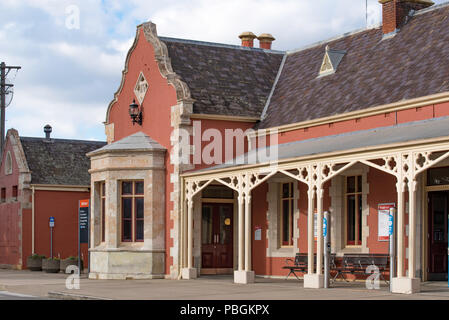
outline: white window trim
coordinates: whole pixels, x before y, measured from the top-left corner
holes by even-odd
[[[345,253],[369,253],[368,243],[368,239],[370,231],[368,225],[369,207],[367,199],[369,192],[369,185],[367,179],[369,167],[360,165],[360,167],[347,170],[338,176],[332,179],[330,190],[332,212],[331,215],[331,242],[332,252],[342,256]],[[346,242],[345,223],[346,225],[345,206],[345,199],[344,181],[346,176],[356,176],[361,174],[362,178],[362,234],[361,238],[362,242],[361,246],[347,246]]]
[[[286,258],[295,256],[299,249],[298,247],[299,229],[298,227],[299,211],[298,205],[299,197],[298,181],[285,177],[287,178],[273,178],[268,181],[268,187],[267,198],[268,206],[267,215],[268,227],[266,235],[268,244],[267,251],[267,257],[279,257]],[[294,205],[293,212],[294,225],[293,232],[293,247],[282,247],[280,239],[280,188],[282,183],[289,183],[292,182],[293,184]]]

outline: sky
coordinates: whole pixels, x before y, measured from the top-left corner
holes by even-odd
[[[9,65],[18,65],[23,67],[17,73],[12,70],[8,77],[15,86],[13,99],[6,111],[6,129],[16,128],[21,136],[44,137],[43,128],[47,123],[53,127],[52,137],[57,138],[93,140],[105,140],[104,125],[106,109],[119,86],[127,52],[133,43],[137,25],[148,20],[156,23],[159,36],[163,36],[240,45],[238,35],[244,31],[251,31],[256,34],[271,33],[277,40],[272,45],[274,50],[292,50],[345,33],[381,23],[381,6],[377,0],[368,0],[368,10],[363,0],[165,0],[1,0],[0,19],[0,60]],[[448,0],[433,0],[437,5]],[[368,11],[368,25],[365,18]]]

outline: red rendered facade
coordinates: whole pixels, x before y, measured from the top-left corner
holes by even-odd
[[[3,161],[0,169],[0,187],[6,191],[6,197],[5,202],[0,203],[0,265],[8,265],[16,267],[20,266],[22,257],[21,252],[21,248],[20,235],[21,231],[20,227],[21,223],[21,215],[24,211],[19,201],[13,199],[12,194],[13,187],[19,185],[19,170],[13,150],[10,143],[6,143],[5,149],[4,153],[11,155],[12,172],[7,175],[5,171],[6,161]],[[19,188],[18,192],[21,197],[21,191]]]
[[[55,227],[53,231],[53,256],[64,259],[70,256],[78,256],[78,201],[88,199],[91,193],[84,191],[61,191],[67,188],[55,186],[34,186],[29,184],[29,173],[19,170],[19,162],[22,166],[25,159],[17,159],[16,155],[21,153],[17,144],[13,148],[11,141],[19,137],[12,134],[7,140],[0,173],[0,188],[6,189],[6,201],[0,204],[0,265],[7,268],[22,269],[26,268],[26,260],[33,252],[32,248],[33,238],[32,216],[34,207],[34,253],[50,257],[50,236],[49,217],[55,217]],[[86,266],[88,262],[88,244],[81,244],[81,251]],[[5,157],[11,155],[12,172],[7,174],[5,168],[8,162]],[[13,197],[13,187],[17,187],[17,197]],[[78,189],[88,190],[88,187]],[[34,188],[34,203],[32,196]]]
[[[171,107],[177,104],[175,90],[161,74],[158,65],[155,60],[153,48],[140,31],[136,47],[132,50],[129,60],[128,70],[124,78],[124,85],[117,97],[117,101],[112,104],[107,122],[114,125],[114,142],[139,131],[142,131],[164,146],[167,150],[171,150],[170,138],[173,128],[171,122]],[[285,130],[277,136],[279,144],[357,131],[390,126],[410,122],[440,117],[449,115],[449,103],[442,103],[433,105],[405,108],[398,110],[390,110],[378,114],[359,117],[341,121],[333,120],[317,125],[304,126],[299,129]],[[268,244],[266,233],[268,225],[266,214],[268,208],[267,197],[267,182],[253,190],[252,215],[252,231],[257,226],[262,226],[262,240],[256,241],[252,235],[252,255],[254,272],[259,275],[272,275],[277,276],[286,275],[287,271],[282,269],[285,264],[285,258],[271,258],[266,256]],[[388,253],[388,246],[386,242],[379,242],[377,238],[377,207],[379,203],[396,202],[395,178],[374,169],[370,169],[367,175],[367,182],[369,186],[369,193],[366,198],[369,209],[368,223],[370,230],[367,245],[371,253]],[[173,240],[170,236],[170,232],[175,222],[170,217],[170,212],[173,208],[173,203],[170,199],[170,194],[173,190],[173,184],[170,178],[174,171],[169,159],[170,152],[166,154],[166,223],[165,227],[166,237],[166,271],[168,275],[172,262],[169,252],[173,245]],[[141,70],[150,85],[143,104],[143,126],[132,125],[128,113],[128,106],[135,98],[134,87]],[[298,223],[299,230],[298,248],[300,252],[307,253],[307,200],[307,187],[298,182],[299,196],[298,207],[300,212]],[[244,131],[253,127],[255,122],[245,122],[228,120],[195,119],[193,115],[192,120],[201,122],[201,135],[208,129],[216,129],[223,134],[226,129],[240,129]],[[331,199],[329,194],[330,182],[325,186],[324,195],[324,210],[328,210],[331,205]],[[201,164],[195,164],[194,170],[206,168],[212,166],[201,162]],[[202,151],[211,141],[204,141],[200,144]],[[223,161],[225,155],[223,146]],[[405,218],[407,224],[407,214]]]

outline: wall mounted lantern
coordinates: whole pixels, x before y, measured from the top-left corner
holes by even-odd
[[[140,125],[142,125],[142,111],[138,104],[137,104],[134,99],[133,102],[129,107],[129,113],[132,120],[133,126],[136,122],[137,123]]]

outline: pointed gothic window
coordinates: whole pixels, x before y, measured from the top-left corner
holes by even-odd
[[[6,155],[5,170],[5,175],[9,175],[12,174],[12,158],[10,152],[8,151]]]

